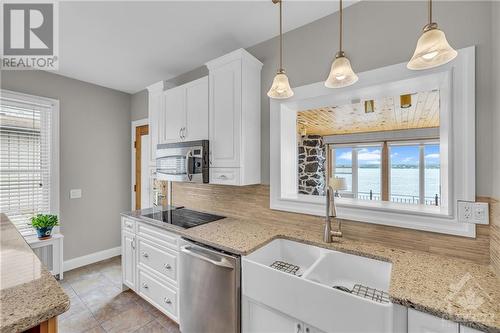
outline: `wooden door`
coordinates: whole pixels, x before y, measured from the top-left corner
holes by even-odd
[[[150,160],[148,147],[149,145],[149,125],[136,126],[135,137],[135,183],[134,187],[135,193],[135,209],[148,208],[150,207],[141,207],[141,200],[143,195],[149,197],[149,193],[143,193],[144,185],[149,185],[147,182],[144,184],[144,175],[149,175],[149,170],[147,169],[148,161]]]

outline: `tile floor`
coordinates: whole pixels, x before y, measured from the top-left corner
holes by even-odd
[[[178,325],[130,290],[121,292],[121,260],[119,256],[111,259],[66,272],[63,279],[60,283],[70,298],[71,306],[68,311],[59,316],[59,333],[88,333],[115,332],[154,333],[158,332],[175,333],[180,333]]]

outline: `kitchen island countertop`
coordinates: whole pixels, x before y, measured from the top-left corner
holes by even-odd
[[[0,213],[0,309],[0,333],[21,332],[59,315],[67,310],[71,304],[69,298],[53,276],[44,266],[6,215]]]

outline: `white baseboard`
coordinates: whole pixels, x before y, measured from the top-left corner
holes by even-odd
[[[112,248],[106,250],[100,251],[83,256],[64,261],[63,268],[64,266],[64,272],[94,263],[111,258],[117,256],[121,254],[121,248],[120,246]]]

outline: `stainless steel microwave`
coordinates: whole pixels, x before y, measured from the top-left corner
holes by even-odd
[[[176,143],[158,144],[156,154],[156,165],[157,179],[162,180],[184,182],[209,183],[209,140],[199,140],[201,141],[180,142]]]

